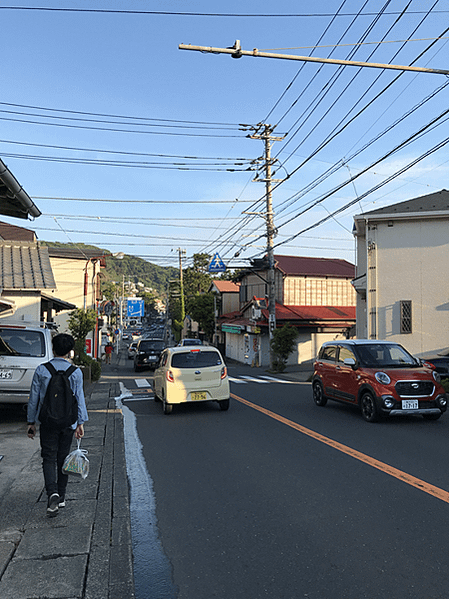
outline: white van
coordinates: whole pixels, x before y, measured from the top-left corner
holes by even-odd
[[[37,323],[2,321],[0,318],[0,403],[28,403],[32,379],[36,368],[40,364],[48,361],[53,358],[51,330],[43,323]]]

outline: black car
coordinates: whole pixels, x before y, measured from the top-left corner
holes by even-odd
[[[135,372],[145,369],[155,369],[159,361],[161,353],[165,347],[165,343],[163,339],[142,339],[139,340],[134,358],[134,368]]]
[[[431,364],[435,367],[437,372],[440,374],[441,378],[449,378],[449,348],[447,348],[436,354],[427,354],[422,357],[421,356],[421,360]]]

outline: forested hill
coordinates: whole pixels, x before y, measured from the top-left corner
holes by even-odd
[[[101,271],[107,275],[107,280],[121,282],[124,274],[126,279],[135,283],[142,282],[145,286],[153,288],[157,292],[160,297],[164,297],[167,291],[168,281],[179,278],[179,270],[173,267],[164,267],[153,264],[141,258],[131,255],[125,254],[123,259],[117,259],[112,257],[106,260],[106,268]],[[40,245],[65,249],[85,249],[98,251],[98,255],[106,254],[110,256],[111,252],[93,245],[39,241]]]

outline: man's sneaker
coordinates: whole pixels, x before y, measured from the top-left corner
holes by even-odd
[[[51,517],[55,517],[58,513],[60,497],[57,493],[53,493],[48,499],[47,512],[47,516]]]
[[[65,499],[63,496],[60,496],[59,501],[58,507],[61,508],[65,507],[66,506]]]

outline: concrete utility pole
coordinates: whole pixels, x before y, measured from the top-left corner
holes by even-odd
[[[269,338],[271,343],[276,325],[276,297],[274,253],[274,238],[275,234],[274,217],[272,202],[272,183],[280,180],[272,178],[272,167],[273,161],[271,157],[271,141],[280,141],[284,137],[276,137],[272,136],[273,128],[270,124],[263,124],[258,127],[258,132],[263,126],[263,130],[249,136],[253,139],[260,139],[264,140],[265,146],[265,179],[255,179],[259,182],[265,182],[266,186],[266,212],[265,216],[266,224],[268,270],[267,274],[268,294],[269,330]],[[270,362],[272,367],[272,355],[270,350]]]
[[[206,46],[196,46],[188,44],[180,44],[178,49],[185,50],[190,50],[218,54],[230,54],[232,58],[240,58],[243,56],[247,56],[263,58],[270,58],[297,61],[323,63],[361,67],[365,67],[416,72],[445,75],[449,75],[449,70],[439,69],[433,69],[422,67],[407,66],[377,63],[373,63],[335,59],[328,59],[316,57],[292,55],[281,54],[275,53],[261,52],[256,48],[251,51],[245,51],[241,49],[240,40],[236,40],[234,46],[230,48],[218,48]]]
[[[178,248],[179,258],[180,283],[180,287],[181,309],[181,319],[183,323],[185,316],[185,302],[184,298],[183,279],[182,261],[182,257],[186,255],[186,251],[184,249]]]

